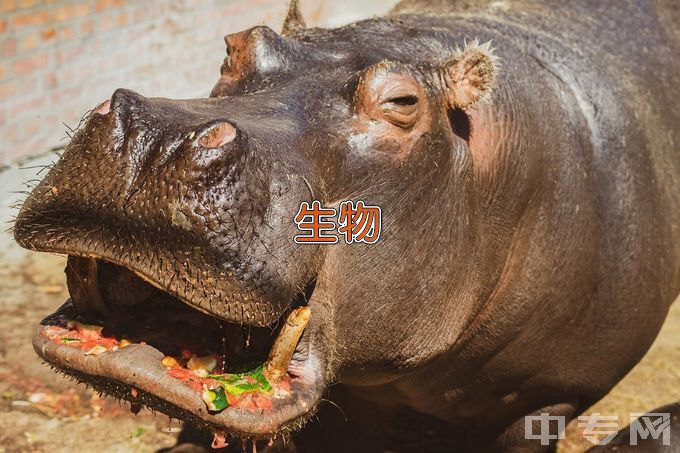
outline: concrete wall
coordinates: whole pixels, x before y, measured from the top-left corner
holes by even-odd
[[[205,96],[218,77],[220,65],[225,53],[223,35],[263,23],[279,31],[287,6],[285,0],[0,0],[0,166],[65,145],[66,126],[75,127],[83,113],[109,97],[116,88],[127,87],[147,96],[183,98]],[[386,12],[395,0],[357,1],[308,0],[302,4],[306,19],[310,25],[335,26]]]

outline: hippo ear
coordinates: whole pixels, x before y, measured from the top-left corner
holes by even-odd
[[[299,7],[299,0],[291,0],[289,6],[288,10],[283,26],[281,34],[285,36],[291,34],[291,33],[305,30],[306,26],[305,22]]]
[[[454,56],[443,64],[440,70],[444,93],[450,107],[454,109],[465,109],[488,97],[492,91],[497,70],[497,59],[493,54],[493,50],[490,46],[490,42],[480,45],[476,40],[465,45],[464,50],[456,52]]]

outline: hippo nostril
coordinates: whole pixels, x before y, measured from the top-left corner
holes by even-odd
[[[101,115],[105,115],[109,113],[111,104],[110,100],[106,100],[100,104],[95,108],[94,112]]]
[[[109,105],[109,109],[114,111],[115,115],[126,119],[135,114],[135,112],[147,112],[151,104],[148,99],[133,91],[119,88],[115,90],[110,99]]]
[[[199,138],[199,143],[202,147],[210,149],[218,148],[233,141],[236,137],[236,128],[228,122],[223,122],[214,125]]]

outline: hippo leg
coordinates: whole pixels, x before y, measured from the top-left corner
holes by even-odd
[[[382,435],[387,419],[385,412],[374,405],[353,395],[343,385],[336,385],[330,392],[329,399],[322,403],[320,408],[315,417],[306,424],[304,429],[294,435],[293,439],[299,453],[317,452],[338,453],[343,452],[364,453],[384,452],[384,439]]]
[[[586,453],[603,453],[610,452],[625,453],[629,452],[648,453],[671,453],[680,451],[680,402],[658,408],[646,414],[651,416],[651,421],[661,424],[656,425],[656,432],[644,421],[635,426],[630,425],[622,429],[607,445],[591,447]],[[636,444],[632,446],[631,437],[631,429],[633,434]],[[669,421],[659,420],[659,417],[665,418]]]
[[[418,451],[433,453],[474,453],[495,451],[502,452],[541,452],[554,450],[554,443],[544,446],[537,441],[524,440],[524,417],[507,429],[476,425],[460,425],[447,422],[433,416],[417,412],[407,406],[390,404],[388,399],[370,402],[363,399],[346,386],[339,385],[332,388],[327,401],[332,401],[323,404],[313,419],[308,422],[302,431],[294,434],[293,438],[298,453],[324,452],[381,453],[385,452],[408,453]],[[552,416],[564,416],[566,424],[575,413],[576,404],[562,404],[543,408],[532,415],[548,412]],[[550,433],[557,433],[557,427],[552,425]]]
[[[525,428],[526,417],[521,417],[503,432],[497,439],[492,451],[507,453],[514,452],[521,453],[537,453],[541,452],[554,451],[557,443],[557,439],[551,440],[549,445],[542,445],[540,440],[536,439],[527,439]],[[557,404],[545,407],[528,414],[527,417],[538,416],[547,413],[551,417],[549,434],[554,434],[558,432],[556,417],[564,417],[565,427],[569,420],[577,413],[577,404],[569,402]]]

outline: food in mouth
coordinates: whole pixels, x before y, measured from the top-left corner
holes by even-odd
[[[125,339],[118,339],[114,337],[107,337],[102,335],[103,326],[94,324],[88,324],[74,319],[68,321],[66,327],[62,327],[54,325],[48,327],[43,331],[43,335],[55,342],[59,344],[71,346],[82,350],[85,355],[97,355],[109,351],[114,351],[129,345],[132,341]]]
[[[42,321],[33,340],[35,351],[47,362],[64,373],[115,397],[130,400],[133,413],[146,406],[186,421],[205,431],[242,439],[264,439],[293,428],[312,413],[323,389],[319,379],[319,361],[308,340],[303,338],[311,313],[303,298],[295,299],[273,324],[264,326],[224,320],[207,311],[202,311],[139,277],[134,271],[99,259],[93,265],[67,267],[67,279],[71,297],[62,307]],[[69,263],[84,259],[69,257]]]
[[[209,412],[219,412],[231,406],[254,410],[267,410],[272,408],[271,398],[281,398],[287,396],[290,390],[290,381],[287,373],[287,369],[297,344],[309,320],[310,312],[309,307],[298,307],[289,314],[272,347],[266,363],[252,363],[245,366],[246,370],[239,372],[226,372],[226,357],[218,353],[210,352],[206,355],[198,355],[189,347],[182,348],[177,355],[166,355],[161,362],[171,376],[183,382],[200,394]],[[98,355],[119,350],[133,344],[145,344],[145,341],[136,342],[127,338],[120,338],[113,334],[104,332],[104,325],[93,323],[86,323],[77,319],[69,319],[64,327],[52,325],[43,330],[43,335],[55,343],[80,349],[85,355]]]

